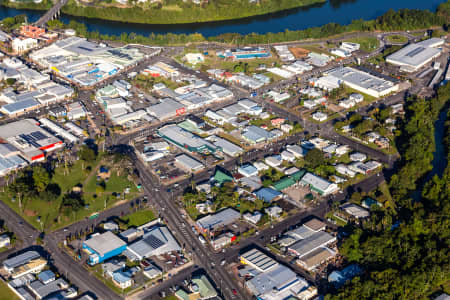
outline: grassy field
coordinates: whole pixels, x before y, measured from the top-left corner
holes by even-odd
[[[248,72],[255,72],[258,67],[263,64],[270,68],[273,64],[278,65],[282,63],[273,52],[272,57],[268,58],[255,59],[243,60],[236,61],[220,58],[212,54],[205,57],[205,62],[201,64],[198,64],[198,67],[204,69],[222,69],[228,71],[233,72],[235,66],[242,62],[242,64],[248,64]]]
[[[7,285],[7,284],[2,281],[0,281],[0,300],[19,300],[19,297],[16,296]]]
[[[390,35],[386,37],[386,39],[387,41],[393,43],[404,43],[408,42],[408,38],[402,35]]]
[[[126,224],[130,227],[137,227],[142,225],[155,219],[156,218],[152,210],[142,210],[131,214],[123,218],[123,220],[129,224]]]
[[[40,230],[48,229],[53,230],[66,226],[72,223],[112,206],[122,200],[128,200],[136,197],[139,193],[136,185],[125,176],[120,176],[115,169],[111,169],[111,177],[106,183],[105,190],[97,195],[97,168],[104,163],[101,157],[90,165],[92,171],[87,171],[87,165],[80,160],[75,162],[73,166],[68,169],[68,173],[64,173],[65,169],[63,165],[56,168],[51,182],[59,185],[61,189],[61,196],[53,202],[49,202],[45,199],[24,200],[22,204],[23,208],[20,211],[18,199],[13,200],[11,196],[7,192],[0,193],[0,199],[20,214],[32,225]],[[86,206],[80,210],[64,217],[60,211],[61,202],[64,194],[71,190],[78,185],[82,185],[83,198],[85,201]],[[128,194],[123,193],[127,186],[130,190]],[[114,196],[115,193],[121,193],[120,197]],[[37,219],[39,215],[41,218],[41,224]]]
[[[320,44],[314,44],[310,45],[302,45],[301,48],[306,49],[306,50],[320,54],[325,54],[329,55],[330,54],[327,48],[322,47]]]
[[[360,44],[360,49],[363,51],[367,52],[371,52],[375,50],[375,49],[379,47],[379,42],[377,38],[375,37],[363,37],[361,38],[355,38],[346,40],[346,42],[349,42],[356,43]]]

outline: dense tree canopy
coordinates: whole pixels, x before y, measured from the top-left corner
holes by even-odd
[[[376,213],[372,212],[372,218],[363,225],[363,229],[358,228],[340,244],[340,251],[348,261],[358,263],[364,268],[365,272],[337,291],[333,291],[327,295],[327,299],[426,299],[434,292],[440,290],[440,286],[450,281],[450,219],[450,168],[448,164],[442,177],[436,176],[424,183],[425,176],[432,168],[433,153],[435,148],[434,123],[440,110],[450,102],[450,84],[440,88],[436,97],[430,100],[411,98],[407,102],[405,119],[401,125],[402,133],[397,142],[402,157],[396,168],[397,172],[390,180],[389,184],[397,209],[385,210]],[[445,146],[448,161],[450,157],[450,125],[447,119]]]

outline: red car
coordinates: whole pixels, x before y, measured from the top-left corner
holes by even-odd
[[[234,289],[232,289],[232,293],[235,295],[237,295],[237,291]]]

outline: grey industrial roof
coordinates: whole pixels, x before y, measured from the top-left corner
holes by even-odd
[[[127,238],[131,236],[135,235],[138,230],[135,228],[131,228],[129,229],[128,229],[120,233],[120,237],[121,236],[125,238]]]
[[[23,299],[28,300],[35,300],[35,296],[34,298],[24,287],[21,287],[16,289],[17,293],[20,294],[21,297],[23,297]]]
[[[258,268],[263,272],[264,272],[279,264],[277,262],[269,257],[268,256],[257,249],[253,249],[241,255],[241,257],[245,259],[249,262],[256,266]]]
[[[84,244],[102,256],[109,252],[125,245],[127,244],[119,238],[113,233],[109,231],[106,232],[95,236],[85,241]]]
[[[440,54],[441,50],[436,48],[428,47],[428,43],[416,44],[412,44],[408,45],[396,52],[392,54],[387,57],[387,61],[393,63],[408,65],[416,68],[421,66],[423,64],[428,60]]]
[[[32,291],[37,294],[40,298],[41,299],[57,291],[61,290],[61,286],[63,286],[67,285],[67,284],[64,279],[60,278],[47,284],[43,284],[41,281],[37,280],[33,282],[31,282],[29,286]]]
[[[311,252],[319,247],[324,246],[336,240],[336,238],[328,233],[323,231],[319,231],[310,236],[291,245],[290,247],[288,248],[293,250],[301,257]]]
[[[182,145],[187,145],[194,148],[198,148],[203,146],[207,146],[212,149],[216,149],[217,147],[202,138],[191,133],[187,131],[176,125],[168,125],[163,127],[158,130],[159,133],[176,142]]]
[[[283,265],[278,265],[277,267],[265,273],[261,273],[245,283],[256,296],[268,293],[274,290],[281,290],[285,287],[299,281],[303,281],[305,288],[309,284],[304,280],[298,277],[297,274],[287,267]]]
[[[223,110],[229,113],[229,114],[236,115],[240,114],[248,110],[243,106],[237,103],[234,104],[230,105],[223,108]]]
[[[55,278],[55,274],[50,270],[46,270],[38,274],[38,276],[37,276],[40,281],[45,282],[51,279],[53,279]]]
[[[437,45],[441,45],[445,43],[445,40],[438,38],[430,38],[417,43],[418,44],[425,47],[433,47]]]
[[[161,102],[155,105],[153,105],[147,108],[147,111],[151,114],[157,118],[161,120],[172,116],[175,115],[177,110],[182,108],[185,106],[184,105],[177,101],[170,98],[166,98],[162,100],[161,101]]]
[[[344,210],[349,214],[357,218],[364,218],[369,216],[370,214],[367,210],[353,203],[347,202],[340,206],[340,208]]]
[[[17,267],[25,264],[32,260],[37,259],[41,257],[39,253],[35,251],[28,251],[23,253],[6,260],[3,263],[4,266],[8,268],[15,268]]]
[[[9,155],[18,151],[18,149],[12,145],[8,144],[0,144],[0,157],[2,156],[4,157]]]
[[[164,253],[182,250],[173,236],[170,232],[167,227],[159,226],[154,226],[146,232],[141,240],[135,242],[128,246],[128,250],[134,254],[140,256],[141,258],[164,254]]]
[[[1,108],[7,112],[13,114],[11,113],[16,113],[21,112],[27,109],[38,106],[39,104],[40,103],[33,99],[28,99],[24,100],[8,104],[2,106],[4,107]]]
[[[74,52],[74,53],[87,56],[91,56],[110,49],[112,48],[107,47],[103,47],[96,43],[90,42],[83,38],[75,37],[70,37],[63,40],[60,40],[55,43],[58,46],[68,51]]]
[[[256,177],[243,177],[238,180],[244,185],[248,186],[251,190],[255,190],[260,188],[262,185],[259,178],[259,177],[254,176]]]
[[[262,128],[252,125],[247,127],[245,133],[242,135],[248,139],[253,141],[257,141],[261,139],[268,140],[266,139],[271,139],[273,136],[273,134]]]
[[[391,82],[381,78],[377,77],[365,72],[349,67],[340,67],[332,70],[327,74],[345,82],[346,82],[368,89],[374,90],[378,92],[381,92],[391,88],[391,87],[395,85]]]
[[[220,211],[212,215],[209,215],[197,220],[197,224],[203,228],[205,229],[214,230],[220,226],[224,226],[230,224],[234,222],[238,219],[240,218],[240,213],[235,210],[231,208],[227,208]]]
[[[304,183],[311,185],[316,188],[321,190],[322,191],[326,191],[328,188],[332,183],[314,174],[308,172],[302,177],[301,181]]]
[[[301,226],[297,228],[288,232],[287,231],[287,235],[291,236],[298,240],[307,238],[308,237],[314,234],[315,232],[305,226]]]
[[[197,170],[203,168],[204,166],[202,163],[189,156],[185,154],[181,154],[176,157],[175,158],[178,163],[180,163],[188,169],[193,170]]]

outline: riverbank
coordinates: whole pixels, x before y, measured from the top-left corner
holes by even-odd
[[[1,7],[2,6],[23,10],[33,10],[44,11],[50,9],[53,5],[52,1],[50,0],[44,0],[40,3],[36,3],[31,1],[13,2],[5,0],[0,2]]]
[[[397,12],[391,11],[373,20],[365,21],[361,20],[357,20],[348,25],[340,25],[335,23],[331,23],[318,27],[314,27],[303,30],[298,30],[294,31],[286,30],[284,32],[261,34],[255,33],[242,35],[238,33],[226,33],[215,36],[206,37],[199,33],[187,34],[160,34],[138,35],[140,34],[122,32],[120,35],[116,34],[102,34],[97,31],[90,31],[85,24],[71,20],[68,25],[56,20],[49,22],[49,27],[55,29],[61,29],[70,28],[75,29],[78,35],[95,40],[118,42],[166,46],[173,46],[208,42],[233,45],[242,45],[283,43],[303,40],[315,40],[352,32],[375,32],[416,30],[434,28],[441,28],[447,23],[446,20],[450,18],[450,0],[437,8],[437,12],[431,12],[427,10],[416,10],[404,9]]]
[[[213,22],[236,20],[276,13],[297,8],[306,7],[324,3],[328,0],[260,0],[259,3],[251,3],[247,0],[217,1],[211,1],[207,4],[197,5],[180,1],[174,4],[160,6],[146,3],[142,4],[137,4],[133,6],[125,5],[118,6],[110,1],[95,1],[85,5],[80,5],[74,0],[70,0],[67,5],[63,7],[62,12],[71,16],[139,24],[157,24],[161,25],[178,24],[187,24]],[[45,0],[38,4],[31,2],[19,2],[3,1],[1,5],[20,9],[45,10],[51,7],[51,0]]]

